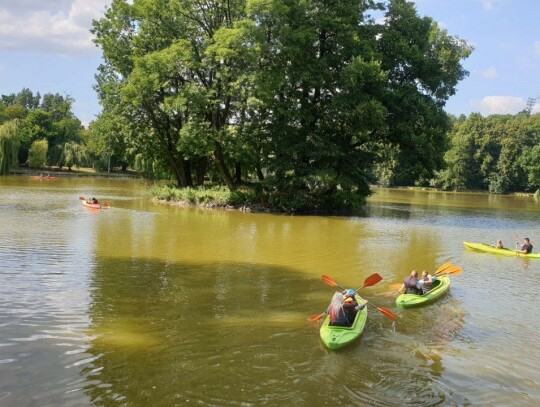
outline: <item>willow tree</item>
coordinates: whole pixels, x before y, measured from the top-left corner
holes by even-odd
[[[18,163],[18,151],[20,143],[19,136],[19,124],[18,120],[13,120],[0,125],[0,175],[8,174],[11,167]]]

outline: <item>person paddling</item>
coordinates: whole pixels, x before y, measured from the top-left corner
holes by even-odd
[[[520,252],[524,254],[528,254],[532,252],[533,247],[528,237],[526,237],[525,236],[523,245],[521,246],[521,250],[517,250]]]
[[[404,279],[402,284],[399,290],[399,292],[403,292],[406,294],[419,294],[421,293],[419,289],[417,287],[418,275],[418,271],[416,270],[412,270],[409,276]]]
[[[437,277],[430,275],[425,269],[422,273],[421,278],[417,280],[417,284],[416,285],[421,294],[425,294],[430,291],[433,287],[433,281],[437,281]]]
[[[327,311],[330,316],[330,326],[341,326],[350,327],[354,322],[357,312],[365,307],[365,304],[359,305],[354,295],[356,291],[349,289],[342,292],[336,292],[333,297]]]

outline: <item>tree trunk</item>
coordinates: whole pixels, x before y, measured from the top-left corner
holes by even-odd
[[[188,160],[183,160],[182,163],[183,171],[185,179],[185,186],[188,187],[193,187],[193,183],[191,173],[191,162]]]
[[[240,185],[242,181],[241,178],[241,163],[237,161],[236,163],[235,161],[235,183],[236,185]]]
[[[261,162],[257,162],[256,166],[256,170],[259,181],[263,181],[264,179],[264,175],[261,168],[260,163]]]
[[[207,157],[196,157],[194,160],[195,173],[196,183],[199,187],[204,185],[204,179],[207,169],[208,162]]]
[[[225,185],[232,191],[236,190],[233,180],[224,160],[223,151],[222,147],[220,143],[216,141],[215,143],[214,156],[218,170]]]

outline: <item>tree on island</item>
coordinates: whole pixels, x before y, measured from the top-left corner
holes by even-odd
[[[226,2],[210,0],[202,3],[194,0],[114,0],[103,18],[94,22],[95,43],[102,49],[104,61],[98,72],[96,88],[107,120],[121,126],[115,134],[121,134],[136,153],[168,165],[179,186],[186,187],[203,182],[205,174],[218,174],[222,184],[233,190],[244,180],[261,182],[270,204],[292,208],[341,208],[358,206],[368,194],[376,166],[391,157],[397,183],[408,183],[431,176],[443,166],[447,129],[451,126],[443,106],[466,74],[460,62],[472,52],[465,42],[440,29],[431,18],[418,16],[414,5],[403,0],[376,2],[368,0],[310,1],[279,0],[275,1],[254,0]]]

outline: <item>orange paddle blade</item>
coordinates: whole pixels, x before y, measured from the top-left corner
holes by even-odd
[[[326,284],[330,286],[337,286],[337,285],[334,280],[330,277],[326,275],[322,275],[322,281]]]
[[[85,198],[81,196],[80,198],[79,196],[79,200],[85,200]]]
[[[322,314],[317,315],[313,315],[308,318],[308,321],[312,322],[315,321],[320,320],[326,313],[327,312],[323,312]]]
[[[102,204],[103,207],[110,207],[110,205],[107,201],[106,203]]]
[[[395,321],[395,316],[393,312],[388,309],[384,307],[377,307],[378,310],[386,316],[392,320]]]
[[[451,262],[447,262],[437,268],[434,274],[437,274],[451,267],[452,265],[452,263]]]
[[[454,265],[447,269],[442,271],[443,272],[436,273],[433,275],[447,275],[451,274],[458,275],[462,273],[463,271],[463,270],[460,266]]]
[[[401,288],[402,284],[401,283],[397,283],[395,284],[391,284],[389,287],[392,289],[399,290]]]
[[[363,286],[361,288],[367,287],[368,286],[372,286],[376,284],[382,280],[384,278],[377,273],[373,273],[372,275],[368,276],[364,282]]]

